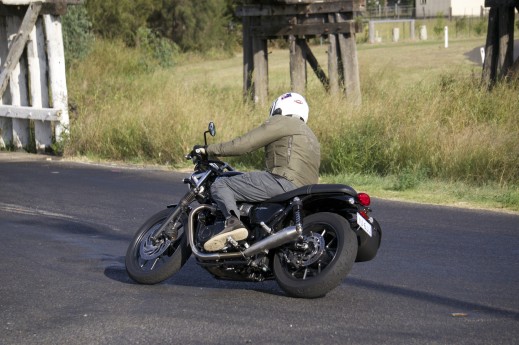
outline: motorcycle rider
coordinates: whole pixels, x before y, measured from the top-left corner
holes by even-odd
[[[258,127],[239,137],[223,143],[211,144],[206,147],[195,146],[193,150],[199,153],[216,156],[239,156],[264,147],[266,170],[250,172],[232,176],[219,178],[211,185],[211,195],[226,219],[223,231],[209,239],[204,245],[204,249],[208,251],[217,251],[223,249],[229,236],[236,241],[245,240],[248,236],[248,231],[239,218],[240,214],[236,202],[258,202],[266,200],[277,195],[305,185],[318,183],[318,175],[320,163],[320,146],[317,138],[307,125],[309,109],[308,105],[304,97],[297,93],[289,92],[280,96],[272,103],[268,120]]]

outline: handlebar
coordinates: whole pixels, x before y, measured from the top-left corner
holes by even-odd
[[[200,165],[198,164],[209,166],[212,164],[216,164],[220,169],[226,169],[230,171],[234,171],[234,168],[233,168],[225,162],[217,159],[208,159],[208,155],[203,155],[199,153],[195,152],[191,152],[187,154],[186,153],[185,158],[188,160],[192,160],[195,165]]]

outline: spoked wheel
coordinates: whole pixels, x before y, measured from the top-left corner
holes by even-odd
[[[156,284],[168,278],[178,271],[182,267],[189,257],[191,252],[184,229],[185,217],[181,214],[178,219],[172,220],[169,226],[176,226],[178,231],[178,239],[174,241],[169,240],[166,236],[157,236],[157,232],[168,217],[173,211],[172,209],[166,209],[154,215],[144,223],[134,236],[127,250],[125,261],[127,271],[130,277],[138,283],[147,284]]]
[[[303,242],[299,241],[280,248],[274,257],[273,268],[276,279],[281,288],[289,295],[294,297],[311,298],[322,297],[339,285],[351,270],[356,257],[358,246],[356,236],[346,220],[337,214],[324,212],[311,215],[303,219]]]

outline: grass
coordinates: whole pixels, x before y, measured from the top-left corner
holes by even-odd
[[[362,107],[355,108],[344,97],[327,95],[314,74],[309,74],[306,97],[311,107],[310,125],[322,143],[322,181],[347,183],[376,196],[439,203],[457,204],[461,203],[519,211],[519,85],[499,85],[490,93],[479,87],[481,64],[467,58],[467,54],[484,45],[484,37],[452,40],[447,50],[441,41],[390,43],[373,45],[359,44],[358,50],[363,100]],[[68,69],[69,97],[75,109],[71,114],[71,139],[64,149],[67,156],[87,156],[96,159],[169,165],[175,167],[185,166],[183,156],[193,145],[202,141],[202,134],[209,121],[215,121],[219,140],[231,139],[264,121],[269,105],[257,106],[242,101],[242,58],[240,54],[230,58],[208,60],[195,56],[178,57],[173,68],[149,70],[142,67],[142,55],[115,42],[97,41],[93,52],[84,62]],[[269,92],[272,97],[289,89],[288,50],[272,49],[269,53]],[[255,153],[231,162],[245,169],[257,169],[262,167],[261,153]],[[322,66],[326,68],[326,45],[311,47]]]
[[[414,176],[404,176],[400,175],[383,177],[375,175],[342,174],[340,175],[327,175],[321,176],[321,183],[339,183],[352,185],[358,191],[367,191],[370,195],[385,199],[451,206],[458,207],[480,209],[489,209],[515,213],[519,213],[519,188],[503,187],[495,183],[490,183],[478,185],[469,184],[458,181],[444,181],[432,179],[418,179]]]

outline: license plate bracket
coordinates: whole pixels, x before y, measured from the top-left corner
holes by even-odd
[[[361,229],[363,229],[368,235],[368,236],[372,237],[372,225],[359,213],[357,213],[357,223]]]

